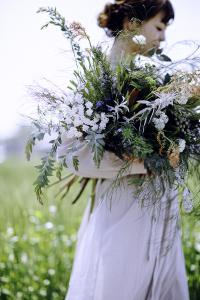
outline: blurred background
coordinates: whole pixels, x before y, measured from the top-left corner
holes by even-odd
[[[108,1],[100,0],[79,0],[75,1],[61,0],[52,1],[48,0],[36,0],[32,1],[20,0],[0,0],[0,34],[1,38],[0,55],[0,87],[1,95],[0,118],[0,257],[0,299],[27,299],[31,300],[44,299],[64,299],[71,270],[76,240],[76,235],[88,197],[88,190],[82,199],[75,206],[71,206],[71,201],[74,191],[62,201],[55,197],[58,190],[54,188],[48,191],[44,206],[38,203],[34,194],[33,183],[36,177],[36,172],[34,165],[38,164],[39,160],[46,147],[45,143],[36,149],[31,162],[27,162],[24,153],[25,144],[31,131],[30,122],[27,116],[34,112],[36,105],[28,93],[28,85],[41,84],[46,80],[65,89],[74,67],[70,46],[60,31],[52,26],[44,30],[40,30],[47,20],[46,15],[36,13],[39,7],[56,7],[61,14],[68,20],[81,22],[89,34],[93,43],[104,43],[104,47],[109,47],[112,42],[96,24],[96,17]],[[165,52],[174,60],[184,58],[193,51],[192,44],[188,43],[177,45],[179,41],[187,40],[199,41],[200,18],[199,20],[200,4],[199,0],[172,0],[177,17],[167,31],[167,40],[164,44]],[[190,289],[191,299],[200,299],[200,225],[199,221],[188,216],[182,219],[183,242]]]

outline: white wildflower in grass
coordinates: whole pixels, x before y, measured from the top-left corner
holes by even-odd
[[[51,276],[55,275],[55,270],[53,269],[49,269],[48,272],[49,275]]]
[[[43,281],[44,285],[48,286],[50,283],[51,282],[47,279],[46,279]]]
[[[54,226],[52,222],[48,222],[44,224],[45,228],[49,230],[51,230]]]
[[[200,253],[200,243],[198,242],[196,242],[195,245],[195,250]]]
[[[142,35],[135,35],[132,39],[135,44],[142,45],[146,45],[146,37]]]
[[[21,262],[25,264],[28,262],[28,257],[27,253],[23,252],[21,255]]]
[[[15,243],[16,242],[19,240],[18,236],[13,236],[10,240]]]
[[[49,206],[49,211],[50,213],[55,214],[57,211],[57,207],[53,205]]]
[[[14,254],[12,253],[10,253],[8,257],[8,260],[13,262],[15,259]]]
[[[167,124],[168,120],[169,120],[167,115],[163,112],[161,112],[160,111],[159,116],[160,117],[156,118],[157,117],[153,118],[152,122],[154,123],[156,129],[159,130],[159,131],[164,129],[166,124]]]
[[[42,289],[38,291],[40,292],[39,293],[40,295],[45,297],[46,295],[47,297],[47,293],[46,290]]]
[[[183,139],[179,139],[178,141],[179,151],[182,152],[184,151],[186,145],[186,141]]]
[[[14,232],[13,228],[12,227],[8,227],[7,230],[7,234],[8,236],[12,236]]]

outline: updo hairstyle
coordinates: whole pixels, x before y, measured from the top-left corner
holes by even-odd
[[[169,0],[116,0],[112,5],[112,3],[106,4],[104,10],[99,14],[98,19],[98,25],[105,29],[106,34],[111,37],[115,37],[123,28],[123,24],[125,19],[132,20],[136,20],[140,22],[150,19],[156,15],[161,11],[165,13],[162,22],[166,24],[172,19],[174,19],[174,10],[172,5]]]

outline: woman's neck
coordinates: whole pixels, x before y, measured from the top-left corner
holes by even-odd
[[[110,58],[111,64],[115,65],[120,62],[125,60],[129,60],[133,58],[137,53],[138,55],[140,51],[139,46],[132,41],[132,38],[133,37],[125,35],[127,36],[119,36],[115,39],[114,43],[110,52]]]

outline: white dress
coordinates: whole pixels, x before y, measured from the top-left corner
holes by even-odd
[[[97,185],[95,204],[92,214],[89,214],[90,206],[90,200],[85,211],[79,231],[73,267],[67,294],[65,300],[188,300],[189,298],[184,258],[182,249],[178,217],[178,203],[174,191],[166,190],[165,194],[160,200],[161,206],[159,210],[157,206],[143,207],[134,195],[134,186],[128,184],[128,178],[133,174],[145,174],[146,171],[141,163],[133,163],[129,173],[124,176],[120,185],[112,190],[112,202],[110,202],[110,194],[106,192],[122,165],[122,161],[112,153],[106,152],[99,168],[96,167],[92,159],[92,155],[87,145],[83,143],[78,151],[72,154],[79,157],[79,170],[75,171],[72,165],[72,161],[67,149],[70,141],[66,139],[65,144],[59,148],[58,156],[66,154],[66,161],[70,171],[84,177],[99,178]]]

